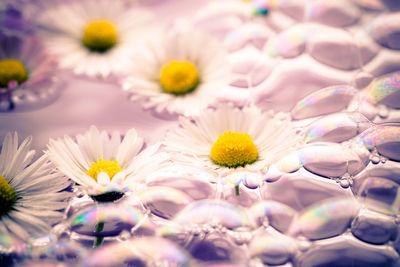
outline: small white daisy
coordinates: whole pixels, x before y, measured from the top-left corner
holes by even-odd
[[[33,36],[26,37],[8,36],[0,34],[0,110],[13,110],[15,107],[21,110],[48,103],[52,101],[56,96],[61,83],[55,76],[54,72],[56,65],[54,59],[49,56],[45,51],[39,39]]]
[[[46,9],[38,16],[38,23],[43,27],[49,31],[44,31],[44,40],[49,50],[59,57],[61,67],[73,69],[76,74],[86,74],[90,76],[97,76],[106,77],[112,73],[117,74],[126,71],[130,68],[130,64],[129,57],[135,49],[135,45],[141,40],[146,32],[145,26],[151,21],[151,15],[147,11],[140,9],[131,7],[123,1],[91,0],[85,1],[69,1],[59,4],[54,7]]]
[[[144,99],[144,108],[154,108],[158,114],[166,111],[170,114],[182,114],[186,115],[199,114],[200,110],[209,106],[215,101],[219,91],[228,85],[231,79],[230,74],[230,69],[226,53],[220,43],[207,34],[196,31],[187,31],[179,33],[153,34],[159,38],[149,42],[146,49],[137,54],[132,60],[137,63],[130,74],[123,82],[123,88],[132,93],[131,100]]]
[[[32,137],[26,138],[19,146],[17,133],[14,134],[8,133],[4,139],[0,156],[0,232],[4,234],[10,234],[16,236],[22,240],[28,241],[29,238],[49,232],[52,224],[59,222],[63,217],[63,212],[59,211],[66,208],[71,193],[62,190],[72,184],[65,177],[57,173],[53,172],[54,167],[48,160],[46,156],[42,156],[36,162],[31,162],[34,155],[34,151],[30,151]]]
[[[159,168],[163,167],[169,156],[165,153],[157,153],[159,147],[159,143],[143,149],[144,143],[143,138],[139,137],[135,129],[130,129],[121,141],[121,134],[115,131],[111,136],[105,131],[100,132],[96,127],[92,126],[84,135],[77,135],[76,142],[66,135],[63,139],[54,140],[50,140],[47,153],[50,159],[61,172],[81,186],[84,191],[93,196],[115,192],[119,192],[121,196],[138,182],[142,182],[153,172]],[[101,199],[94,199],[101,201]]]
[[[248,170],[259,170],[272,162],[278,156],[277,154],[287,150],[299,142],[299,136],[297,136],[291,124],[290,117],[284,113],[273,114],[273,112],[263,112],[255,107],[246,107],[242,109],[235,108],[231,105],[223,105],[215,109],[208,109],[203,111],[201,115],[189,118],[183,117],[179,118],[180,126],[179,130],[167,133],[165,144],[167,150],[181,153],[175,159],[193,163],[196,162],[208,168],[224,173],[233,169],[244,168]]]

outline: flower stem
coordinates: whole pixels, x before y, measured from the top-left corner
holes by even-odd
[[[96,236],[93,244],[93,248],[97,248],[98,247],[103,243],[104,237]],[[102,229],[103,231],[104,226],[104,222],[100,222],[98,223],[97,223],[95,231],[96,234],[101,233]]]
[[[235,187],[235,192],[236,196],[240,196],[239,188],[239,184],[236,184]]]

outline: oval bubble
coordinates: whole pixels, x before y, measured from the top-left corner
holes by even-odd
[[[159,266],[156,264],[162,264],[166,266],[189,266],[190,258],[185,252],[173,243],[165,239],[156,237],[142,237],[144,238],[133,239],[123,242],[106,245],[96,250],[83,262],[83,266]]]
[[[342,70],[353,70],[361,67],[362,65],[359,48],[358,44],[351,34],[344,30],[330,27],[325,27],[325,31],[318,31],[313,35],[309,35],[307,43],[307,51],[310,56],[319,62],[334,68]]]
[[[354,175],[358,173],[364,169],[366,165],[354,150],[352,150],[339,144],[325,142],[327,143],[314,143],[306,145],[305,147],[298,151],[300,161],[304,168],[313,173],[327,177],[340,177],[347,173]]]
[[[361,211],[358,215],[353,221],[351,225],[351,230],[354,236],[365,242],[376,244],[380,245],[386,243],[390,240],[392,236],[395,236],[397,226],[396,226],[394,218],[392,216],[388,216],[381,214],[366,209]]]
[[[382,2],[383,1],[377,0],[352,0],[353,2],[357,4],[361,7],[366,9],[380,11],[384,10],[384,6]]]
[[[234,229],[240,227],[255,228],[256,224],[253,218],[249,216],[244,209],[221,200],[200,200],[202,201],[193,202],[190,204],[179,213],[177,215],[173,220],[173,222],[178,223],[182,225],[192,225],[215,224],[221,225],[229,229]]]
[[[357,22],[362,12],[354,5],[350,2],[346,0],[327,1],[323,0],[315,0],[306,2],[305,13],[305,19],[308,21],[314,21],[320,23],[325,24],[336,27],[343,27],[351,25]]]
[[[370,244],[362,242],[351,236],[342,235],[344,236],[335,237],[329,240],[329,242],[322,242],[326,240],[318,242],[314,242],[313,247],[296,259],[296,266],[302,267],[315,266],[369,266],[373,267],[386,266],[397,266],[398,260],[398,256],[391,246],[371,246]]]
[[[400,71],[396,71],[398,72],[393,72],[379,77],[372,81],[368,86],[362,93],[363,99],[374,105],[381,104],[386,105],[393,108],[400,108]]]
[[[42,259],[55,260],[61,262],[67,262],[76,264],[82,260],[86,257],[88,253],[87,249],[77,243],[72,241],[62,242],[53,243],[43,246],[34,246],[32,249],[32,257],[35,259]]]
[[[163,218],[168,219],[173,217],[177,213],[181,210],[187,205],[192,202],[192,199],[184,193],[176,189],[162,186],[153,186],[147,188],[139,193],[137,196],[146,208],[150,209],[152,213]]]
[[[306,143],[319,142],[342,142],[354,137],[367,129],[372,126],[371,122],[362,115],[357,113],[341,113],[337,114],[334,114],[323,117],[314,122],[306,129],[305,134],[304,140]]]
[[[382,124],[368,129],[359,135],[356,141],[356,143],[360,144],[366,147],[370,151],[374,151],[375,148],[378,153],[392,160],[400,161],[400,124],[390,124],[386,125]]]
[[[269,183],[262,187],[261,191],[263,199],[276,201],[287,205],[296,211],[300,211],[316,203],[332,198],[343,198],[352,197],[353,193],[349,190],[344,190],[333,180],[329,180],[313,174],[302,169],[297,172],[292,174],[287,174],[281,177],[281,179],[273,183]]]
[[[97,205],[88,208],[78,213],[69,220],[70,227],[72,231],[83,235],[92,236],[98,236],[102,237],[119,235],[122,231],[126,230],[128,231],[135,226],[141,224],[141,232],[149,234],[154,232],[154,226],[149,223],[145,219],[143,214],[134,208],[125,205],[107,204]],[[102,230],[97,230],[99,224],[103,224]],[[143,223],[144,221],[148,223]]]
[[[356,89],[348,85],[338,85],[336,86],[331,86],[317,91],[307,96],[298,102],[291,112],[293,118],[297,120],[304,119],[331,113],[340,111],[347,107],[350,102],[353,98],[358,92]]]
[[[394,13],[389,13],[383,14],[376,18],[370,25],[368,29],[370,34],[376,42],[387,48],[399,50],[400,48],[400,43],[399,39],[400,33],[400,13],[396,12],[392,12]]]
[[[265,46],[264,50],[267,55],[274,57],[278,56],[286,58],[291,58],[296,57],[302,54],[305,50],[306,39],[310,29],[309,25],[303,24],[295,25],[285,30],[280,33],[275,37],[270,39]]]
[[[280,202],[264,200],[259,202],[255,204],[250,208],[250,212],[256,220],[259,226],[263,225],[266,217],[270,225],[279,231],[284,233],[288,230],[291,223],[294,218],[297,214],[297,212],[289,206]]]
[[[276,234],[262,234],[260,235],[256,235],[249,245],[249,252],[252,258],[259,258],[264,264],[279,265],[284,264],[289,261],[291,257],[293,257],[297,250],[297,245],[296,241],[291,238],[284,235]]]
[[[358,195],[363,201],[369,209],[385,214],[390,215],[395,215],[400,213],[400,186],[395,182],[388,179],[375,177],[370,177],[364,180],[358,191]]]
[[[290,235],[296,235],[300,234],[303,235],[309,239],[314,240],[332,237],[344,233],[350,225],[351,220],[357,215],[359,208],[358,202],[353,198],[346,198],[344,199],[338,198],[325,200],[310,207],[305,209],[297,219],[293,221],[289,231]]]
[[[210,183],[211,182],[216,181],[217,174],[206,170],[205,169],[187,165],[177,164],[172,164],[172,165],[161,169],[150,176],[147,180],[147,186],[151,187],[154,186],[163,186],[173,188],[179,190],[183,192],[194,200],[198,200],[202,199],[209,198],[215,195],[215,190]]]

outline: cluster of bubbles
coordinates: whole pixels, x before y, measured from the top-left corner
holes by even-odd
[[[350,82],[337,85],[321,86],[298,99],[290,110],[293,121],[303,139],[302,145],[284,153],[277,161],[258,171],[235,170],[222,176],[200,167],[175,164],[160,170],[148,177],[143,185],[113,202],[101,203],[78,191],[65,213],[65,219],[47,235],[34,238],[28,243],[0,234],[1,262],[33,267],[37,263],[46,263],[51,266],[307,266],[400,266],[400,64],[380,59],[390,57],[399,58],[399,44],[396,40],[400,31],[400,14],[387,12],[369,21],[368,15],[360,22],[361,11],[373,15],[385,9],[381,1],[311,1],[304,7],[304,1],[253,1],[250,12],[232,5],[215,3],[199,13],[197,19],[201,25],[208,17],[235,16],[240,26],[233,30],[219,29],[219,33],[239,64],[243,63],[240,52],[245,51],[248,55],[255,46],[254,63],[250,72],[238,72],[238,80],[232,85],[251,88],[255,98],[262,102],[280,88],[279,73],[287,73],[286,65],[297,62],[293,68],[305,64],[298,70],[301,74],[308,62],[320,67],[325,76],[335,81],[337,76],[352,76]],[[286,29],[276,29],[273,19],[275,9],[291,18]],[[352,29],[364,20],[368,22],[367,32],[351,36]],[[279,70],[268,71],[268,60],[281,62]],[[269,16],[265,23],[268,27],[260,26],[260,19],[253,16]],[[299,9],[303,9],[302,16],[297,15]],[[248,50],[248,42],[254,47]],[[241,8],[249,3],[240,3]]]

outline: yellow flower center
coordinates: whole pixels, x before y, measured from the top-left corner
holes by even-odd
[[[218,140],[214,143],[212,147],[210,156],[213,161],[217,164],[223,166],[231,168],[235,168],[241,166],[243,167],[247,164],[253,163],[257,160],[258,156],[258,150],[254,144],[252,139],[249,134],[245,133],[240,133],[228,131],[219,136]]]
[[[8,86],[9,82],[14,81],[18,82],[18,84],[20,84],[27,80],[28,76],[28,73],[25,67],[19,60],[15,59],[2,59],[4,60],[0,60],[0,88],[8,88]]]
[[[91,51],[94,52],[104,53],[113,47],[117,42],[117,35],[115,26],[109,22],[100,20],[101,21],[95,21],[88,24],[85,30],[82,40],[83,45]]]
[[[189,62],[183,61],[172,61],[167,64],[163,66],[161,71],[160,78],[160,82],[163,89],[166,93],[177,95],[183,95],[191,92],[195,90],[199,83],[199,74],[195,65]]]
[[[0,218],[5,215],[6,215],[12,210],[14,205],[17,201],[18,197],[16,192],[4,177],[0,175]]]
[[[93,162],[90,168],[87,172],[87,174],[95,180],[97,181],[97,177],[100,172],[106,172],[109,176],[111,180],[114,176],[114,175],[121,171],[122,171],[121,166],[119,165],[117,160],[113,161],[103,160],[101,157],[97,162]]]

